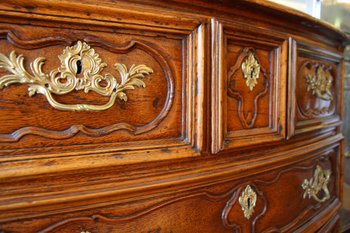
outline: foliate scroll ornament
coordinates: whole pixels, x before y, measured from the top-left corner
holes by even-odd
[[[321,99],[326,100],[333,100],[333,96],[331,91],[333,78],[329,70],[327,70],[322,65],[318,66],[316,71],[315,74],[309,74],[306,76],[307,90],[307,91],[311,91],[313,95]]]
[[[330,194],[327,186],[329,182],[331,171],[327,169],[323,169],[319,166],[317,166],[314,173],[314,177],[309,180],[305,179],[302,184],[302,188],[304,189],[303,199],[307,198],[305,197],[312,198],[318,202],[324,202],[330,198]],[[323,198],[319,198],[318,196],[321,191],[323,191]]]
[[[126,90],[135,89],[135,87],[144,87],[147,85],[140,79],[154,72],[153,70],[145,65],[132,65],[129,70],[124,64],[116,63],[114,66],[120,75],[120,84],[112,74],[108,73],[101,75],[102,69],[108,65],[103,63],[98,53],[85,42],[78,41],[75,45],[64,49],[62,54],[58,56],[61,66],[53,70],[48,74],[43,72],[42,68],[46,59],[43,57],[36,58],[30,65],[32,73],[27,72],[24,66],[24,58],[22,54],[18,55],[13,50],[8,57],[0,52],[0,68],[5,70],[9,73],[0,77],[0,89],[16,83],[28,84],[29,97],[35,94],[40,94],[44,95],[51,106],[58,110],[75,111],[100,111],[108,109],[113,106],[117,98],[127,102]],[[79,91],[83,90],[86,93],[93,91],[103,96],[109,96],[109,101],[105,104],[101,105],[81,104],[63,104],[56,101],[52,94],[60,95],[64,95],[75,90]]]
[[[258,60],[256,59],[254,54],[250,51],[249,51],[248,55],[242,64],[242,69],[244,76],[245,81],[246,79],[246,84],[250,91],[252,91],[255,86],[257,85],[257,81],[259,77],[260,73],[260,66]]]
[[[242,210],[245,217],[246,218],[249,220],[252,214],[253,214],[257,199],[257,195],[255,191],[252,189],[250,185],[247,185],[243,192],[241,194],[239,198],[239,202]]]

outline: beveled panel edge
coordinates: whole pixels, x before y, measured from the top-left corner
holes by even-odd
[[[224,117],[225,117],[223,109],[221,106],[223,104],[223,100],[225,93],[225,84],[223,78],[219,78],[224,75],[224,70],[223,65],[219,64],[224,62],[224,48],[223,44],[225,43],[223,32],[223,26],[220,22],[213,18],[211,22],[211,28],[212,32],[211,36],[212,44],[211,43],[212,61],[211,66],[212,66],[211,89],[212,96],[211,103],[211,126],[212,124],[211,133],[212,142],[211,145],[211,153],[215,154],[222,150],[223,146],[225,128],[224,130]]]
[[[295,120],[296,114],[295,116],[296,106],[296,98],[290,98],[291,96],[295,96],[296,90],[296,82],[295,84],[297,70],[296,72],[296,65],[297,53],[296,40],[291,37],[289,37],[289,41],[288,62],[288,87],[287,94],[289,98],[287,98],[287,106],[289,106],[287,112],[287,128],[286,139],[289,140],[295,133]]]
[[[186,122],[186,132],[183,134],[187,136],[185,140],[198,151],[205,152],[207,151],[206,147],[207,133],[206,114],[208,103],[207,104],[208,88],[208,82],[205,82],[209,72],[208,69],[208,43],[207,39],[208,29],[208,24],[202,24],[194,30],[192,34],[188,36],[187,44],[188,48],[187,73],[188,81],[186,85],[186,89],[183,90],[187,107],[184,112],[183,118]],[[184,70],[185,66],[183,66]]]
[[[225,49],[227,38],[237,38],[239,42],[247,40],[251,43],[266,46],[274,50],[275,56],[275,74],[284,80],[277,80],[273,89],[275,93],[275,101],[279,95],[282,105],[275,105],[275,119],[269,127],[255,130],[261,132],[255,135],[247,132],[250,136],[264,141],[255,144],[271,141],[280,141],[286,138],[287,124],[286,120],[287,116],[286,108],[287,74],[288,48],[288,36],[282,33],[278,32],[274,35],[269,34],[258,28],[255,31],[251,28],[243,33],[242,29],[236,27],[240,24],[221,21],[213,18],[211,22],[212,32],[212,47],[211,49],[213,58],[212,61],[212,83],[211,87],[212,95],[212,119],[212,135],[211,153],[216,154],[221,151],[251,144],[251,140],[246,139],[242,132],[246,131],[241,129],[237,136],[226,130],[226,123],[227,113],[224,106],[227,100],[226,91],[227,92],[225,60]],[[256,33],[261,33],[262,37],[261,41],[254,40],[251,35],[256,35]],[[284,62],[285,64],[281,70],[279,63]],[[280,89],[279,84],[285,84]],[[227,30],[233,32],[228,34]],[[240,36],[239,38],[236,33]]]

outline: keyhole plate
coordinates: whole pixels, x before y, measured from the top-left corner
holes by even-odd
[[[260,66],[258,61],[253,52],[249,51],[249,52],[246,58],[243,62],[241,66],[243,74],[244,74],[244,79],[246,80],[246,84],[251,92],[258,83],[257,80],[259,79],[260,71]]]
[[[247,218],[249,220],[251,216],[254,212],[254,209],[256,205],[257,197],[256,192],[252,189],[250,185],[247,185],[243,192],[241,194],[239,198],[239,202],[241,206],[241,208],[246,219]]]

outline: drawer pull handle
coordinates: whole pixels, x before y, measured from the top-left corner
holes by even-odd
[[[239,196],[239,201],[240,205],[246,219],[247,218],[249,220],[252,214],[253,214],[257,199],[257,195],[255,191],[252,189],[250,185],[247,185],[244,191],[242,192],[240,198]]]
[[[119,72],[121,80],[119,84],[117,80],[112,74],[108,73],[101,75],[102,69],[108,65],[103,63],[98,53],[85,42],[78,41],[76,45],[64,49],[62,54],[58,56],[61,66],[53,70],[48,74],[44,73],[42,69],[45,62],[45,57],[37,57],[30,65],[32,74],[26,71],[24,67],[24,58],[22,54],[17,56],[13,50],[8,57],[0,52],[0,68],[4,69],[9,72],[0,78],[0,89],[7,86],[15,83],[28,84],[28,92],[30,97],[36,94],[41,94],[45,96],[50,105],[56,109],[66,111],[100,111],[109,109],[113,106],[117,98],[127,102],[126,90],[136,89],[134,87],[146,87],[145,83],[140,79],[154,72],[153,70],[145,65],[132,65],[129,70],[124,64],[117,63],[113,66]],[[109,96],[109,101],[105,104],[101,105],[85,104],[63,104],[58,102],[54,99],[52,94],[63,95],[70,93],[75,90],[87,92],[93,91],[103,96]]]
[[[321,203],[324,202],[330,198],[330,194],[327,186],[329,182],[331,171],[327,169],[323,169],[319,166],[317,166],[314,173],[314,177],[309,180],[305,179],[302,184],[302,187],[305,191],[303,195],[304,200],[306,197],[311,198]],[[321,192],[319,191],[323,191],[323,198],[320,199],[317,195]]]

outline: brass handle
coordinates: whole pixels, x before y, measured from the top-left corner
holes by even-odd
[[[45,58],[41,57],[35,59],[30,65],[32,74],[26,71],[24,67],[24,58],[22,54],[17,56],[13,50],[8,57],[0,52],[0,68],[4,69],[9,72],[0,78],[0,89],[7,86],[15,83],[28,84],[29,97],[35,94],[41,94],[45,96],[51,106],[58,110],[75,111],[100,111],[108,109],[113,106],[117,98],[127,101],[126,90],[135,89],[135,87],[146,87],[145,83],[140,79],[147,75],[151,74],[153,70],[145,65],[132,65],[129,70],[124,64],[115,63],[115,69],[119,72],[121,80],[120,84],[112,74],[106,73],[103,77],[100,73],[107,64],[103,63],[99,55],[85,42],[78,41],[76,45],[64,49],[62,54],[58,56],[61,62],[61,66],[53,70],[48,74],[44,73],[42,69],[45,62]],[[103,105],[77,104],[63,104],[58,102],[54,99],[52,94],[63,95],[71,92],[75,90],[79,91],[83,90],[86,93],[93,91],[103,96],[110,96],[109,101]]]
[[[319,166],[317,164],[317,166],[314,173],[314,177],[308,180],[306,178],[301,185],[304,190],[303,198],[305,199],[306,197],[311,198],[321,203],[324,202],[330,198],[330,194],[327,186],[329,182],[331,171],[327,169],[323,169]],[[317,196],[321,190],[325,193],[324,194],[323,198],[320,198]]]

